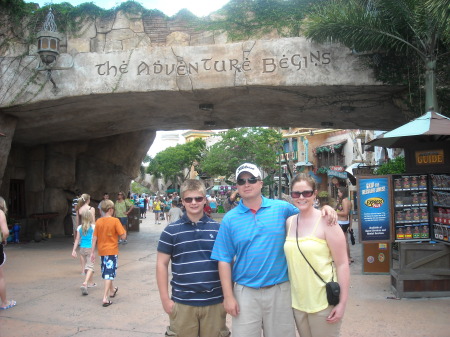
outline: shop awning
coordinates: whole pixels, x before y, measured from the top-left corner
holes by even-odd
[[[300,161],[302,162],[298,162],[294,165],[297,167],[309,166],[313,166],[313,164],[312,163],[308,161],[309,162]]]
[[[339,140],[326,142],[317,147],[316,147],[315,151],[316,153],[327,152],[335,152],[333,151],[342,148],[347,141],[347,139],[343,139]]]

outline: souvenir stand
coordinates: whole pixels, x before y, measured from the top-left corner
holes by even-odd
[[[390,214],[390,241],[395,243],[398,249],[392,251],[392,257],[390,270],[392,290],[397,297],[435,297],[450,296],[450,244],[449,240],[450,228],[450,119],[435,112],[428,113],[396,129],[386,133],[367,144],[391,148],[404,148],[406,169],[407,173],[387,176],[389,194]]]

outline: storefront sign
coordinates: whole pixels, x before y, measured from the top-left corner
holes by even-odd
[[[344,167],[342,166],[330,166],[330,170],[336,171],[338,172],[342,172],[344,171]]]
[[[359,203],[361,227],[361,241],[386,241],[390,240],[390,217],[389,194],[389,179],[385,177],[383,178],[363,178],[359,179],[359,187],[358,191],[359,195],[358,199]]]
[[[327,171],[327,175],[329,176],[336,177],[340,179],[347,179],[347,173],[345,172],[339,172],[331,169]]]
[[[416,165],[429,165],[444,164],[444,150],[442,149],[436,149],[438,150],[434,150],[416,151],[415,153]]]

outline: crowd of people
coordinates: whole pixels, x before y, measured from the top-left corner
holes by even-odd
[[[218,209],[218,199],[207,195],[205,186],[201,180],[188,179],[180,186],[180,195],[175,192],[169,196],[127,195],[120,191],[115,202],[111,201],[108,193],[104,193],[97,217],[89,194],[77,192],[72,204],[74,240],[71,256],[80,258],[83,280],[80,288],[82,295],[89,295],[89,289],[98,286],[94,281],[94,265],[97,254],[100,258],[101,276],[104,281],[102,307],[109,307],[120,289],[112,283],[116,278],[120,242],[126,244],[128,214],[137,206],[143,219],[150,210],[154,213],[154,224],[161,224],[161,219],[166,219],[168,225],[162,230],[157,248],[156,279],[163,308],[169,319],[166,336],[198,337],[229,336],[231,332],[226,323],[227,314],[231,315],[233,337],[259,337],[263,333],[265,337],[295,336],[297,330],[301,336],[338,336],[348,297],[350,257],[345,233],[350,229],[349,203],[345,189],[340,189],[336,210],[326,205],[320,210],[316,207],[317,187],[313,178],[304,174],[297,175],[291,182],[291,202],[269,199],[262,195],[263,182],[261,172],[254,164],[244,163],[236,169],[237,190],[229,193],[222,204],[226,212],[220,224],[210,216]],[[5,258],[3,247],[9,234],[5,218],[6,202],[0,196],[0,224],[2,239],[0,258],[0,309],[9,309],[16,305],[15,300],[6,300],[6,287],[2,268]],[[330,301],[328,290],[329,283],[337,284],[337,300]]]

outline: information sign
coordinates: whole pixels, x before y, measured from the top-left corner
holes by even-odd
[[[358,195],[360,215],[360,229],[361,241],[390,241],[390,219],[389,182],[389,177],[371,177],[369,178],[358,178]]]

